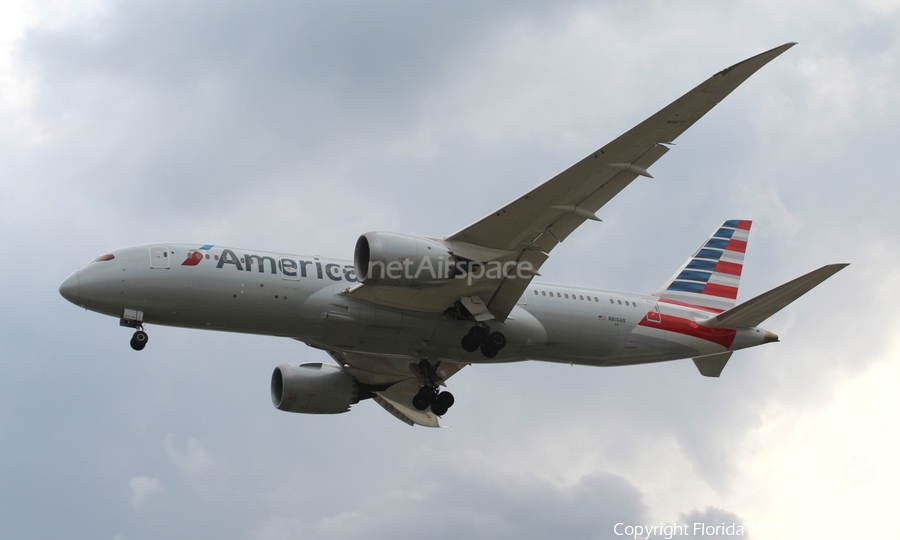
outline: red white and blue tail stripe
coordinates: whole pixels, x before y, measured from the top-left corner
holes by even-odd
[[[713,234],[660,289],[653,293],[663,301],[699,307],[718,312],[731,308],[735,305],[751,223],[749,220],[730,220],[725,222]]]

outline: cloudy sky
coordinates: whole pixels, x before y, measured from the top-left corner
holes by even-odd
[[[724,523],[790,528],[830,527],[833,537],[895,537],[900,369],[900,248],[895,211],[900,200],[895,161],[900,133],[900,4],[897,0],[682,2],[119,2],[4,1],[0,14],[0,236],[4,254],[0,329],[0,538],[185,538],[615,538],[613,524]],[[357,235],[374,229],[443,237],[480,218],[587,155],[727,65],[789,41],[800,44],[764,68],[679,139],[671,152],[602,211],[603,224],[589,223],[556,249],[541,273],[550,281],[642,292],[654,291],[718,223],[734,218],[755,220],[740,298],[746,299],[828,262],[851,262],[849,268],[765,323],[783,342],[735,354],[719,381],[700,377],[690,360],[650,366],[605,369],[529,363],[466,368],[450,382],[458,403],[446,417],[451,429],[408,428],[368,400],[342,416],[304,416],[275,411],[267,393],[272,368],[280,363],[327,360],[315,350],[290,340],[152,327],[148,349],[135,354],[116,320],[78,309],[58,296],[58,284],[72,271],[108,249],[157,241],[208,243],[350,258]]]

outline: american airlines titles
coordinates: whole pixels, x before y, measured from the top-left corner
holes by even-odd
[[[471,282],[482,279],[528,279],[537,274],[529,261],[491,261],[484,263],[469,261],[448,261],[440,260],[435,264],[430,257],[425,257],[417,267],[409,260],[392,261],[386,264],[379,262],[370,262],[370,274],[373,267],[381,266],[384,274],[390,279],[411,278],[417,279],[423,274],[433,279],[440,280],[451,278],[467,279]],[[343,265],[332,263],[323,263],[316,258],[312,261],[282,257],[278,258],[266,255],[245,254],[239,258],[231,249],[225,248],[219,257],[216,268],[220,269],[229,264],[239,271],[253,272],[254,265],[259,273],[264,273],[268,270],[272,274],[282,273],[286,279],[296,279],[310,277],[314,269],[316,278],[321,279],[328,278],[335,281],[359,282],[353,265]],[[203,257],[195,257],[196,252],[191,252],[183,265],[196,266]]]
[[[272,256],[245,254],[239,258],[231,249],[223,249],[222,253],[215,268],[221,269],[226,265],[232,265],[236,270],[249,272],[253,271],[254,263],[259,273],[265,273],[268,265],[271,274],[278,274],[279,268],[285,278],[309,277],[314,270],[316,279],[322,279],[326,276],[330,279],[336,281],[346,280],[352,282],[358,282],[355,271],[352,265],[343,266],[333,263],[323,263],[317,259],[311,261],[294,259],[282,256],[277,262]]]

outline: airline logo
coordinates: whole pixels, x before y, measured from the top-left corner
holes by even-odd
[[[728,220],[695,253],[683,269],[673,280],[661,296],[693,305],[721,310],[733,306],[737,295],[751,224],[750,220]]]
[[[215,246],[207,243],[207,245],[202,246],[197,250],[191,250],[185,260],[181,265],[184,266],[197,266],[204,258],[204,254],[199,251],[206,251]]]

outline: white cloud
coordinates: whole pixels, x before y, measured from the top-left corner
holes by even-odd
[[[896,11],[900,6],[900,0],[865,0],[862,2],[879,15],[888,15]]]
[[[755,449],[741,459],[739,484],[741,493],[733,496],[731,500],[748,521],[786,527],[833,525],[849,531],[861,531],[864,526],[876,527],[886,533],[883,537],[896,537],[900,529],[894,517],[896,487],[900,481],[900,426],[896,421],[896,413],[900,408],[900,397],[896,390],[900,385],[900,320],[892,325],[894,338],[879,356],[878,363],[860,375],[846,377],[834,390],[832,400],[817,410],[773,410],[753,436]]]
[[[163,441],[165,454],[176,465],[192,476],[200,475],[209,471],[214,467],[215,462],[203,448],[197,440],[192,438],[187,439],[184,453],[179,452],[175,447],[174,441],[175,437],[173,433],[168,433]]]
[[[129,483],[131,491],[131,502],[133,507],[138,508],[142,507],[148,498],[163,491],[159,479],[155,478],[151,478],[144,476],[138,476],[132,478]]]

